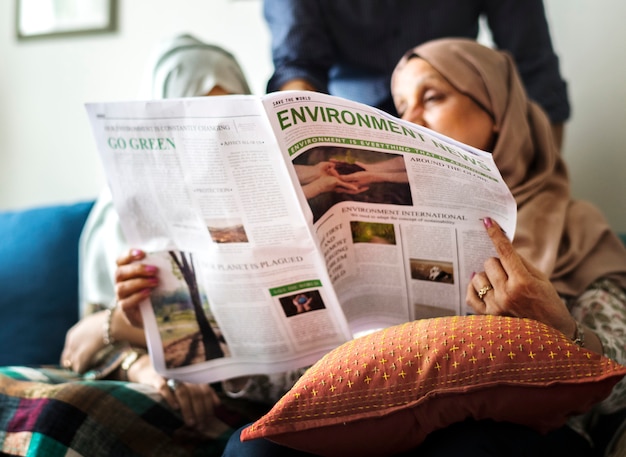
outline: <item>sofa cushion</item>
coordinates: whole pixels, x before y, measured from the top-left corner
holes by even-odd
[[[84,222],[93,204],[91,201],[70,204],[38,207],[21,210],[0,212],[0,282],[2,289],[0,296],[0,365],[57,364],[63,347],[66,331],[78,320],[78,242]]]
[[[534,320],[499,316],[456,316],[419,320],[388,328],[348,342],[327,354],[309,369],[266,415],[241,432],[242,441],[263,437],[283,445],[322,456],[360,456],[390,455],[412,449],[421,443],[429,433],[465,419],[490,419],[520,424],[544,432],[561,427],[571,415],[583,413],[607,396],[613,387],[626,373],[626,368],[601,355],[577,346],[560,332]]]

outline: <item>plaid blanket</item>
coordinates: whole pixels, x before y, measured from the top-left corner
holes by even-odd
[[[0,367],[0,456],[138,457],[142,456],[159,457],[221,456],[225,443],[235,429],[259,417],[264,411],[254,406],[237,404],[234,400],[224,397],[222,405],[217,408],[214,425],[209,434],[202,434],[185,427],[180,415],[169,407],[156,392],[143,385],[116,381],[86,381],[64,370],[54,368]]]

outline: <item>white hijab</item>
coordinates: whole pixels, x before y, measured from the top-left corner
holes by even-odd
[[[226,91],[233,94],[249,94],[250,90],[242,69],[232,54],[219,46],[204,43],[189,35],[185,34],[175,36],[162,42],[157,48],[149,69],[149,83],[143,86],[150,88],[149,98],[154,99],[189,97],[206,95],[214,86],[220,86]],[[142,93],[143,99],[148,94]]]

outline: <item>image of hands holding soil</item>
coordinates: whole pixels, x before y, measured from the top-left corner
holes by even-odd
[[[300,292],[294,295],[286,296],[279,299],[280,303],[287,318],[296,315],[325,308],[322,298],[319,292],[320,291],[313,290],[305,292]]]
[[[342,147],[324,146],[311,149],[296,158],[293,162],[301,186],[313,213],[314,222],[334,205],[342,201],[357,201],[371,203],[412,205],[412,199],[403,155]]]

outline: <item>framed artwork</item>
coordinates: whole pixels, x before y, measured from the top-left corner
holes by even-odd
[[[111,32],[117,28],[117,0],[16,0],[16,37],[21,40],[55,36],[68,36],[72,35]]]

